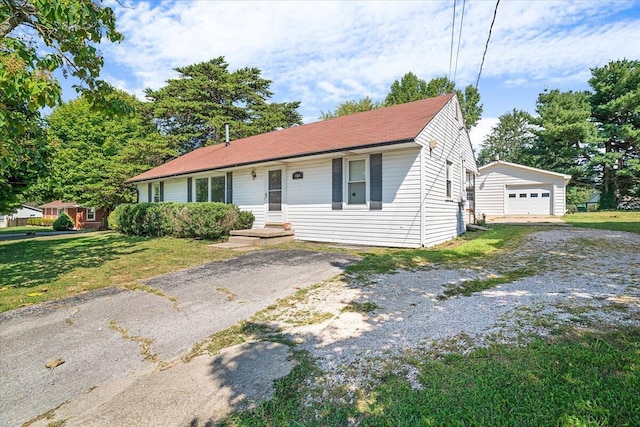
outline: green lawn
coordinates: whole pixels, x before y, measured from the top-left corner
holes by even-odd
[[[33,232],[35,233],[50,232],[54,231],[52,227],[30,226],[19,226],[13,227],[0,228],[0,236],[6,234],[24,234]]]
[[[250,411],[233,414],[221,425],[228,426],[348,426],[543,426],[640,426],[640,331],[637,327],[619,330],[579,332],[570,331],[556,338],[537,338],[525,346],[499,344],[475,350],[466,355],[454,353],[442,357],[430,352],[408,356],[405,361],[417,370],[418,389],[411,385],[403,374],[381,361],[376,373],[377,385],[361,387],[351,399],[345,388],[317,390],[305,387],[306,379],[321,374],[311,359],[302,356],[292,374],[276,382],[276,392],[274,398]],[[309,405],[310,396],[314,396],[313,403]]]
[[[83,234],[45,237],[34,239],[10,241],[0,241],[0,312],[39,302],[58,299],[95,289],[111,286],[132,286],[138,280],[215,260],[228,258],[238,254],[230,251],[223,251],[206,247],[210,242],[184,239],[127,237],[114,232],[94,232]]]
[[[603,211],[599,212],[588,212],[565,215],[563,219],[574,226],[590,228],[603,229],[640,233],[640,212],[636,211]]]

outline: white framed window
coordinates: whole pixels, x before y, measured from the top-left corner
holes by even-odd
[[[207,202],[208,198],[209,188],[208,189],[209,178],[196,178],[195,181],[195,202]]]
[[[453,165],[451,161],[447,161],[446,164],[446,198],[448,199],[452,199],[452,165]]]
[[[93,208],[87,208],[87,221],[95,221],[95,209]]]
[[[63,209],[61,208],[57,208],[57,217],[60,217],[63,213]]]
[[[366,205],[366,163],[365,159],[347,160],[347,205]]]
[[[216,176],[211,178],[211,186],[210,202],[217,202],[226,203],[226,193],[225,180],[225,176]]]
[[[161,193],[160,188],[160,183],[154,183],[153,186],[153,201],[156,202],[160,202],[161,200],[161,196],[160,198]]]

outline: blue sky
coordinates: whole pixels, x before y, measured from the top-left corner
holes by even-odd
[[[463,0],[457,1],[453,61],[449,71],[454,1],[281,2],[259,1],[120,1],[108,0],[104,3],[113,8],[118,18],[118,27],[126,39],[118,45],[104,44],[100,46],[105,58],[103,77],[114,85],[143,99],[143,88],[160,88],[168,78],[176,77],[173,68],[224,56],[232,69],[248,66],[261,68],[264,77],[272,80],[273,102],[301,101],[300,111],[306,123],[316,121],[321,113],[334,109],[339,102],[367,97],[383,101],[392,82],[411,70],[425,80],[441,76],[454,76],[458,87],[475,84],[496,1],[466,0],[457,64],[456,55]],[[640,1],[517,1],[501,0],[479,85],[484,110],[482,122],[471,133],[473,143],[477,147],[498,117],[514,108],[534,112],[537,95],[545,89],[587,90],[591,69],[617,59],[640,59]],[[75,97],[74,92],[65,85],[65,99]]]

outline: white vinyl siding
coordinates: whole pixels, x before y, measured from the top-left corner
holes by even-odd
[[[187,202],[187,178],[172,178],[164,180],[164,202]]]
[[[422,151],[423,165],[423,213],[422,221],[423,245],[427,247],[447,241],[465,232],[465,221],[467,216],[464,211],[464,205],[459,203],[461,194],[465,191],[464,181],[467,170],[476,171],[475,159],[471,150],[471,145],[459,111],[456,119],[456,112],[459,108],[457,98],[453,97],[424,129],[416,140],[424,147]],[[447,200],[447,161],[451,161],[451,197]],[[436,140],[436,146],[431,151],[428,147],[431,140]]]
[[[233,203],[239,206],[241,210],[251,211],[255,217],[253,228],[263,228],[266,222],[265,212],[266,196],[264,180],[267,172],[265,168],[256,168],[237,169],[233,171]],[[251,171],[255,171],[256,179],[252,177]]]
[[[565,211],[565,179],[559,175],[499,163],[495,165],[483,168],[476,182],[476,211],[478,215],[484,214],[490,217],[509,215],[563,215]],[[515,200],[509,198],[509,194],[516,194]],[[549,192],[549,199],[541,195]],[[539,197],[531,197],[531,193],[536,193]],[[519,196],[525,194],[524,198]]]
[[[332,164],[329,158],[316,161],[302,162],[288,165],[286,170],[303,172],[305,178],[293,180],[291,172],[287,174],[287,220],[295,230],[295,238],[302,240],[380,246],[415,247],[420,246],[419,219],[419,195],[420,181],[419,148],[383,153],[382,210],[354,209],[332,210],[332,193],[331,182]]]

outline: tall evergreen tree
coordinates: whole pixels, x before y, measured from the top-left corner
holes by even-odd
[[[640,198],[640,61],[620,60],[610,62],[602,67],[592,69],[592,78],[588,81],[594,91],[591,99],[592,117],[598,127],[602,142],[600,152],[592,161],[602,169],[602,185],[601,208],[615,208],[620,197],[628,195]]]
[[[537,127],[536,133],[537,138],[531,152],[533,156],[532,165],[544,169],[572,175],[574,182],[592,182],[594,178],[593,172],[589,167],[589,162],[596,152],[597,129],[591,120],[590,93],[585,91],[581,92],[552,90],[540,94],[537,101],[536,110],[538,116],[534,122]]]
[[[167,85],[159,90],[146,89],[145,95],[151,101],[149,112],[158,125],[160,132],[173,138],[181,155],[197,148],[216,143],[224,139],[224,123],[230,124],[230,138],[236,139],[288,127],[302,123],[302,119],[297,110],[300,102],[270,103],[266,102],[272,95],[269,89],[271,81],[261,77],[261,71],[256,68],[243,68],[230,72],[223,56],[212,60],[174,69],[181,75],[177,78],[168,80]]]

